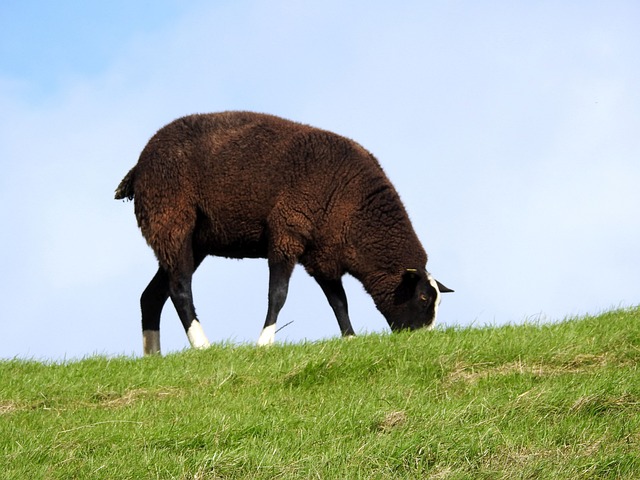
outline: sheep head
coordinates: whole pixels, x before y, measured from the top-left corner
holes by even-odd
[[[378,307],[385,317],[392,331],[411,330],[422,328],[432,328],[435,323],[442,293],[454,292],[436,280],[423,268],[407,268],[402,274],[399,281],[395,281],[395,288],[385,302],[381,303]]]

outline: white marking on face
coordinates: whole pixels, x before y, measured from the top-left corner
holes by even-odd
[[[434,312],[433,319],[431,323],[427,328],[432,329],[435,325],[437,317],[438,309],[441,299],[441,294],[438,287],[437,283],[431,274],[427,273],[427,279],[432,287],[436,290],[436,297],[434,300]]]
[[[263,329],[257,342],[257,346],[266,346],[274,344],[275,338],[276,326],[275,324],[266,327]]]
[[[145,356],[151,355],[160,354],[160,334],[159,330],[143,330],[143,352]]]
[[[202,349],[209,348],[210,344],[198,320],[193,320],[187,332],[187,336],[192,347],[198,349]]]

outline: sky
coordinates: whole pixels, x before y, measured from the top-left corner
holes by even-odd
[[[0,3],[0,357],[62,362],[94,355],[141,355],[139,296],[157,269],[155,257],[138,231],[131,202],[114,201],[113,192],[151,136],[171,120],[190,113],[241,110],[266,112],[333,131],[353,139],[373,152],[398,190],[429,257],[428,270],[456,293],[443,295],[438,321],[442,327],[550,321],[640,304],[640,28],[640,3],[633,1],[528,2],[455,0],[413,1],[181,1],[173,0],[96,2],[23,0]],[[193,278],[194,302],[205,331],[212,342],[251,343],[257,341],[266,314],[268,269],[264,260],[232,260],[208,257]],[[279,318],[277,341],[294,342],[339,336],[338,325],[318,285],[299,267],[294,271],[287,302]],[[389,331],[385,321],[356,279],[344,278],[354,330],[359,333]],[[162,353],[182,350],[189,345],[170,301],[162,314]]]

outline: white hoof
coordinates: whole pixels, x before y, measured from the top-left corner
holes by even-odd
[[[276,326],[272,324],[271,326],[265,327],[262,332],[257,342],[257,346],[265,346],[272,345],[275,340],[275,336]]]
[[[160,334],[159,330],[143,330],[143,353],[145,356],[156,355],[160,355]]]
[[[198,320],[194,320],[189,328],[187,332],[187,336],[192,347],[198,349],[205,349],[210,347],[210,343],[207,338]]]

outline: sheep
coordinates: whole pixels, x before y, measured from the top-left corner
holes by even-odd
[[[257,345],[268,345],[274,343],[277,317],[286,300],[289,282],[294,266],[299,262],[319,285],[332,308],[343,336],[354,336],[341,278],[346,272],[360,281],[393,331],[431,326],[435,323],[441,293],[452,291],[433,278],[426,270],[427,255],[418,239],[399,196],[374,156],[356,142],[334,133],[266,114],[230,111],[219,113],[190,115],[177,119],[159,130],[144,148],[137,163],[127,174],[116,189],[115,199],[134,199],[134,211],[142,234],[157,257],[159,269],[140,297],[144,355],[160,354],[160,315],[166,300],[171,298],[192,347],[207,348],[209,342],[195,313],[191,285],[193,273],[207,255],[235,258],[267,258],[269,270],[267,315]]]

